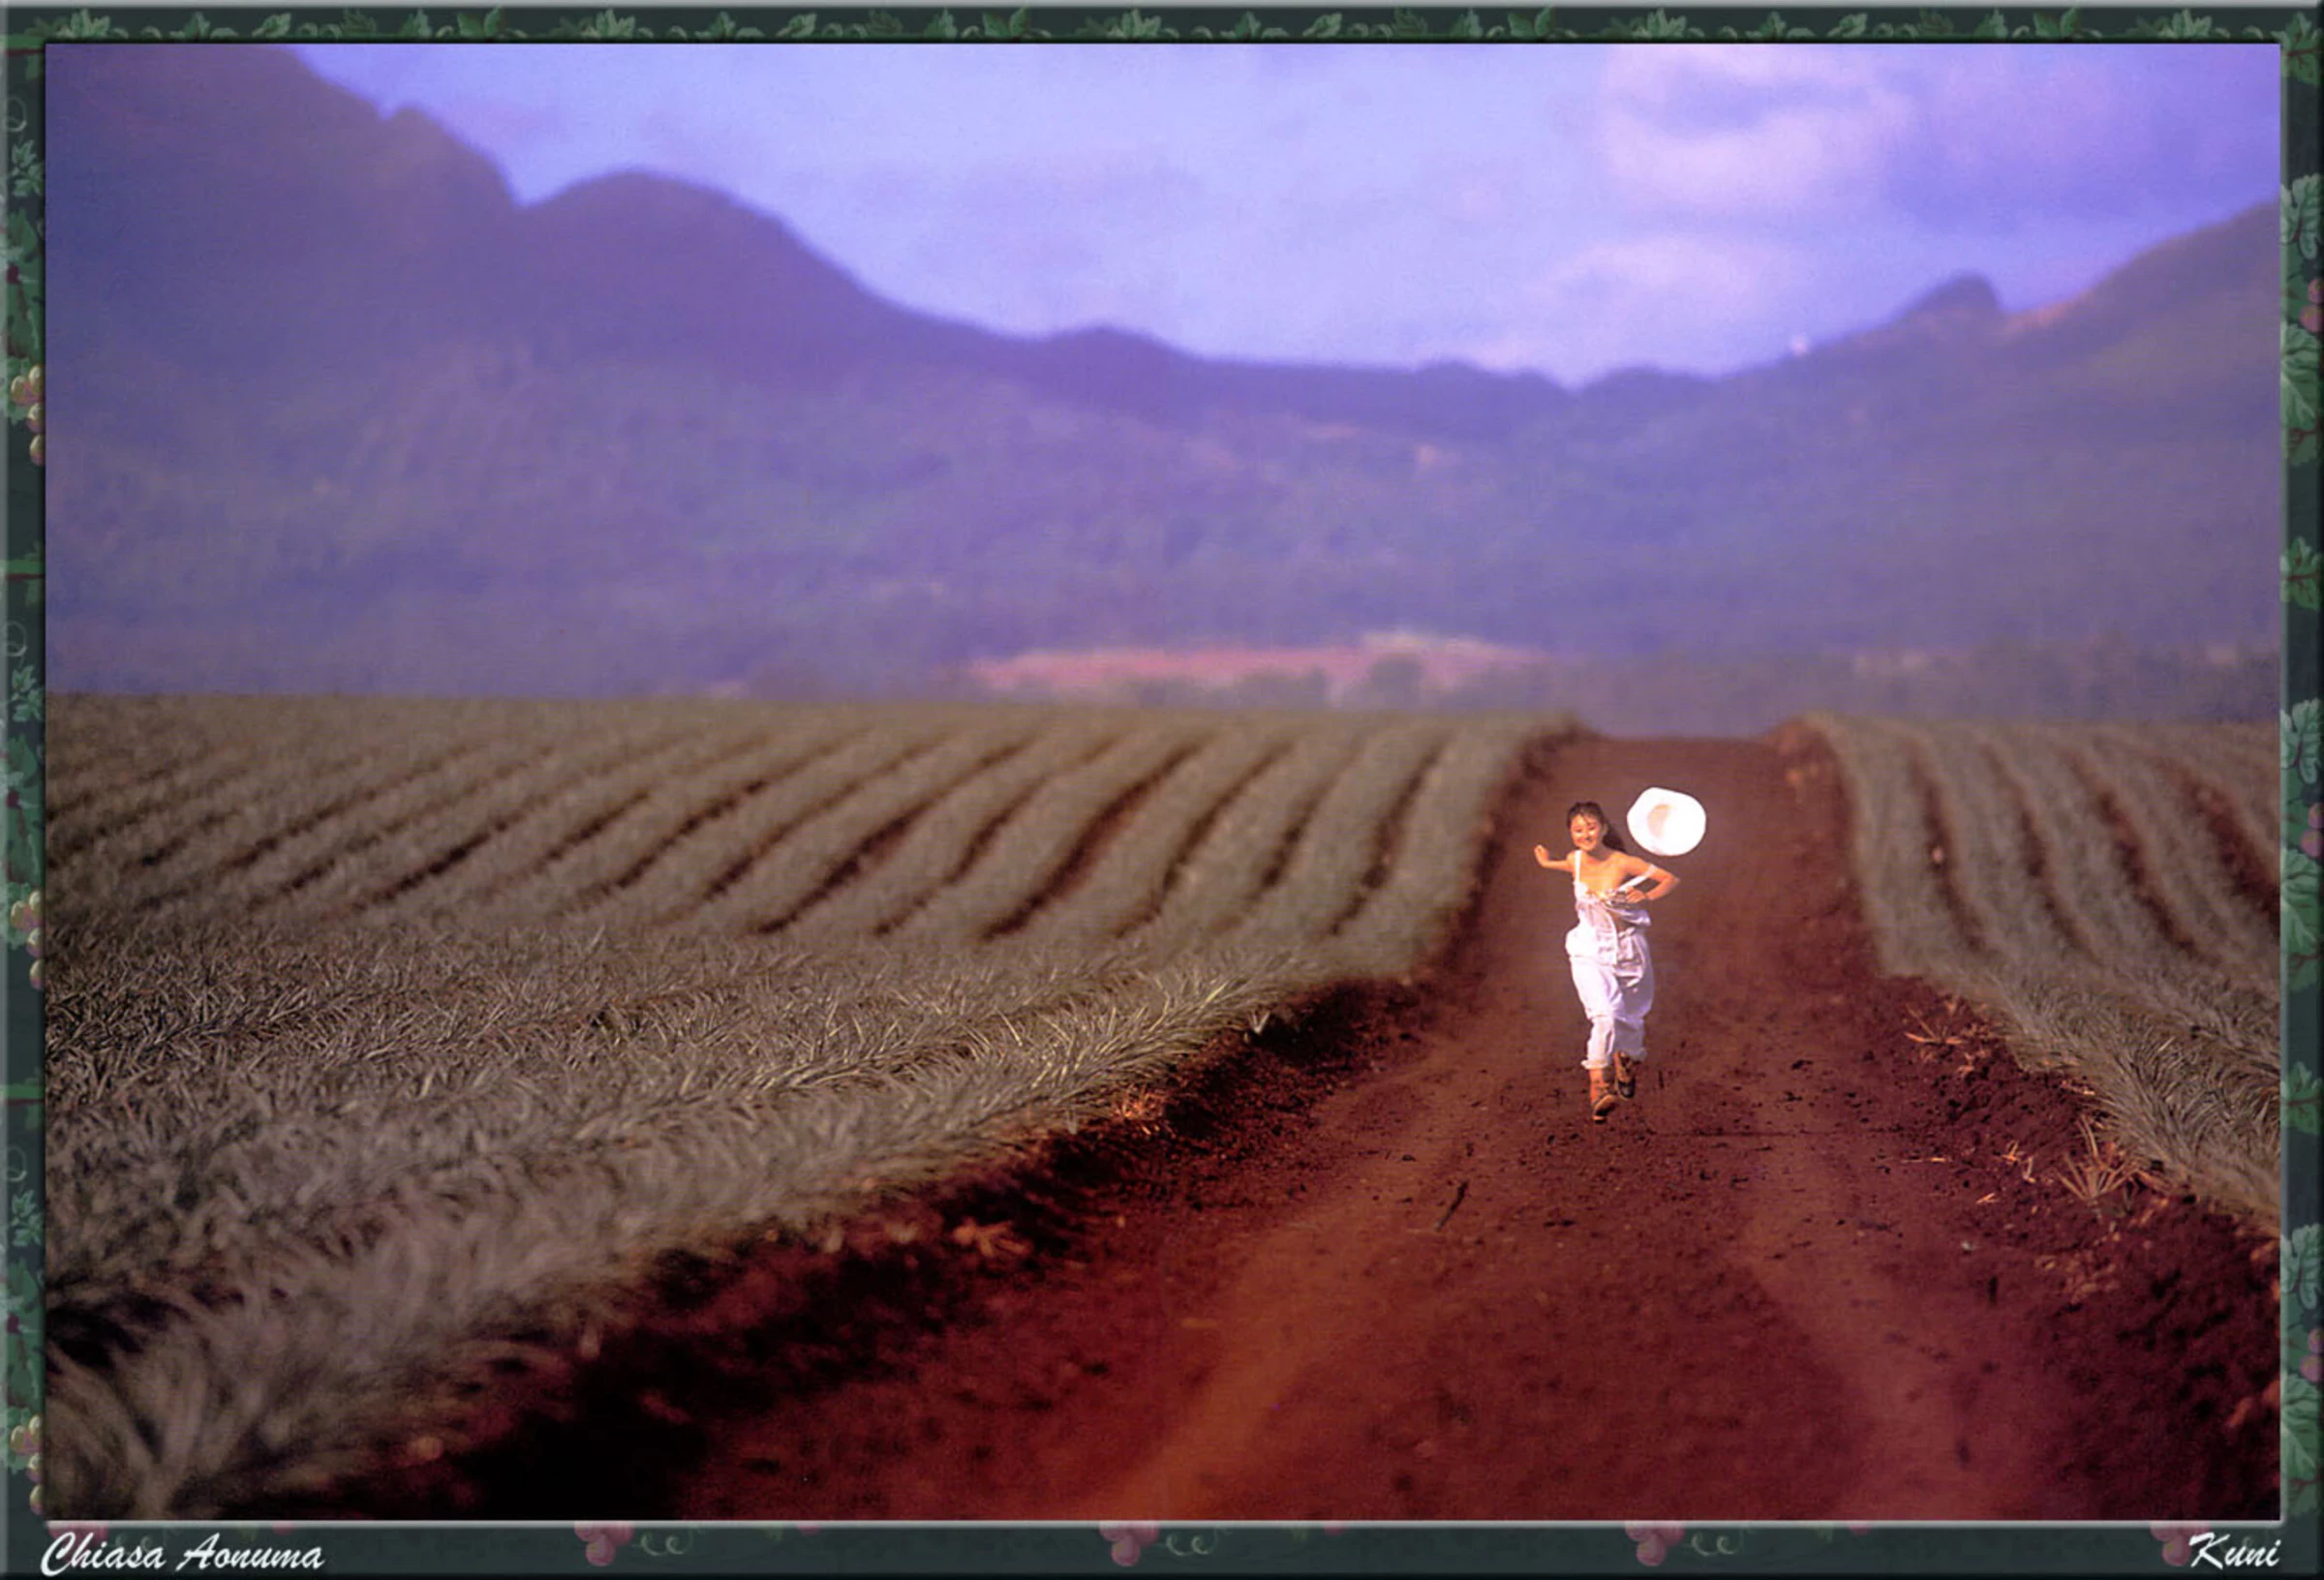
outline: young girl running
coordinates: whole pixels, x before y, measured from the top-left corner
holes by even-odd
[[[1628,851],[1600,805],[1585,800],[1569,808],[1568,821],[1574,851],[1553,860],[1544,846],[1535,845],[1534,856],[1540,866],[1574,873],[1577,923],[1565,939],[1573,977],[1591,1027],[1583,1067],[1589,1071],[1591,1116],[1602,1124],[1621,1100],[1636,1095],[1636,1062],[1644,1058],[1643,1020],[1653,1001],[1654,976],[1645,931],[1650,923],[1643,902],[1666,896],[1679,881],[1675,875]]]

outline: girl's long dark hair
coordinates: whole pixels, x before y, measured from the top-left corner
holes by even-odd
[[[1603,830],[1603,843],[1613,851],[1629,853],[1617,827],[1596,801],[1582,801],[1575,804],[1568,809],[1567,820],[1569,827],[1575,818],[1586,815],[1598,822]]]

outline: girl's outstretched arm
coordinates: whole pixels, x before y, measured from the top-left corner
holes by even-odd
[[[1573,855],[1553,859],[1549,856],[1545,846],[1538,844],[1534,848],[1534,856],[1538,865],[1547,869],[1573,871]]]

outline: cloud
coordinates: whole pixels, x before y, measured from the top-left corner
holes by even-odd
[[[1665,231],[1592,245],[1544,264],[1517,292],[1523,310],[1501,334],[1466,347],[1461,353],[1488,368],[1540,368],[1568,383],[1580,383],[1620,368],[1641,365],[1695,371],[1729,368],[1776,355],[1783,339],[1765,325],[1785,321],[1814,295],[1813,259],[1797,246],[1697,231]]]
[[[2153,215],[2209,200],[2222,212],[2273,191],[2278,164],[2273,117],[2249,109],[2274,101],[2278,64],[2274,46],[1632,46],[1612,50],[1600,88],[1593,140],[1617,202],[1634,216],[1771,224],[1892,214],[1940,230],[1991,234],[2065,215]]]
[[[1856,49],[1679,46],[1614,49],[1602,79],[1594,140],[1617,204],[1634,214],[1768,221],[1811,218],[1859,209],[1914,133],[1914,105],[1886,72]]]

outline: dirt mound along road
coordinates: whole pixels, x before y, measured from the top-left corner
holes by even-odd
[[[2143,1187],[2087,1203],[2056,1181],[2080,1143],[2073,1094],[2021,1069],[1965,1009],[1916,982],[1879,979],[1846,871],[1845,805],[1817,748],[1750,743],[1582,741],[1558,749],[1503,808],[1479,900],[1443,967],[1412,990],[1349,988],[1153,1113],[1062,1144],[1043,1170],[924,1203],[908,1248],[771,1249],[696,1298],[663,1303],[549,1401],[565,1424],[341,1500],[367,1512],[566,1518],[614,1504],[644,1518],[771,1520],[2270,1520],[2277,1515],[2273,1238]],[[1655,918],[1658,992],[1638,1097],[1601,1126],[1585,1114],[1581,1018],[1562,955],[1570,881],[1532,863],[1576,798],[1623,805],[1649,782],[1684,787],[1711,808],[1712,832]]]

